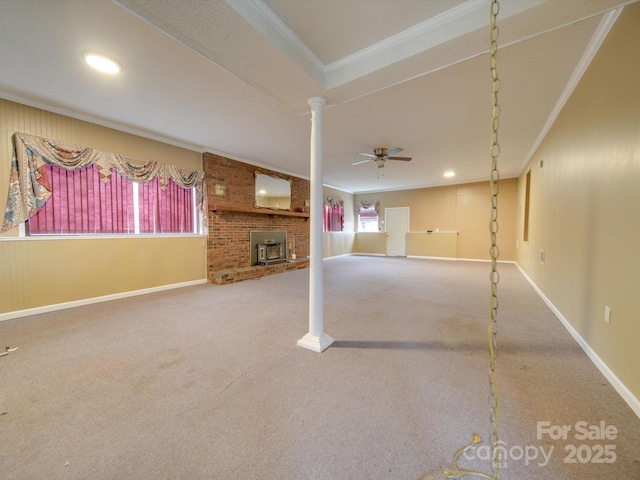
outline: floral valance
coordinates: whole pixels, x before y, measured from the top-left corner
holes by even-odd
[[[10,176],[10,182],[6,209],[1,231],[6,231],[20,224],[35,214],[51,195],[44,167],[45,163],[68,170],[82,169],[94,164],[98,165],[101,181],[109,182],[112,169],[131,181],[139,183],[146,183],[158,178],[161,188],[165,188],[171,179],[182,188],[196,188],[196,207],[206,217],[207,213],[206,202],[206,185],[203,171],[194,171],[150,161],[137,159],[114,153],[101,151],[86,147],[76,146],[37,136],[15,133],[13,137],[14,146]]]
[[[343,207],[344,203],[342,199],[336,199],[328,197],[326,197],[324,201],[324,205],[331,207]]]
[[[362,200],[357,202],[357,210],[358,212],[364,209],[368,210],[372,208],[375,210],[376,214],[379,214],[379,201],[375,200]]]

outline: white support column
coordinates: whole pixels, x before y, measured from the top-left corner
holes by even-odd
[[[326,103],[325,99],[320,97],[313,97],[308,100],[312,115],[311,120],[312,124],[311,135],[310,166],[310,261],[309,269],[310,281],[309,306],[309,332],[297,342],[298,346],[317,352],[322,352],[333,343],[333,339],[323,331],[323,246],[322,217],[323,193],[322,170],[322,123],[321,112]]]

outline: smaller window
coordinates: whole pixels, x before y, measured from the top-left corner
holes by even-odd
[[[379,220],[377,208],[377,202],[372,204],[365,204],[360,206],[358,212],[358,216],[359,232],[379,232]]]

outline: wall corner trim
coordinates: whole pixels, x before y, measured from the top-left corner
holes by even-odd
[[[615,374],[579,334],[562,314],[544,294],[533,281],[525,272],[518,263],[515,264],[525,278],[560,321],[578,344],[604,376],[612,385],[625,402],[626,402],[636,415],[640,418],[640,401]]]

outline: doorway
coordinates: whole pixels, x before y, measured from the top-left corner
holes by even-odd
[[[385,208],[386,256],[401,256],[406,257],[406,237],[409,230],[409,207],[395,207],[391,208]]]

